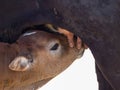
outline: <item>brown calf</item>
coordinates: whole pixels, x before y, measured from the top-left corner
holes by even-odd
[[[54,34],[46,32],[40,31],[32,31],[34,32],[26,33],[19,38],[16,43],[12,44],[2,43],[0,43],[0,90],[35,90],[39,87],[46,83],[51,79],[67,68],[79,55],[81,57],[84,51],[83,47],[81,50],[76,49],[76,47],[72,48],[69,47],[68,45],[69,45],[65,36],[58,34]]]

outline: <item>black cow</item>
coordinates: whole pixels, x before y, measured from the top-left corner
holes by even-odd
[[[12,43],[13,42],[26,30],[32,26],[36,25],[38,26],[42,24],[50,23],[64,28],[71,31],[76,35],[82,38],[83,41],[88,45],[92,52],[95,58],[96,62],[96,70],[98,78],[99,84],[99,90],[120,90],[120,40],[119,42],[120,34],[120,0],[0,0],[0,41]]]

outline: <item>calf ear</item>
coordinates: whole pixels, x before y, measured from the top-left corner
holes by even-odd
[[[16,57],[9,65],[9,68],[14,71],[26,71],[30,68],[30,64],[28,59],[27,58],[23,56],[18,56],[20,57]]]

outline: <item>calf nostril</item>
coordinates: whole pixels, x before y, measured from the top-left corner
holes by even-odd
[[[33,63],[33,59],[32,58],[28,60],[30,61],[28,62]]]
[[[57,50],[59,46],[59,44],[57,43],[55,44],[54,44],[52,48],[49,50]]]
[[[29,55],[28,53],[27,58],[31,64],[33,61],[33,57],[30,53]]]

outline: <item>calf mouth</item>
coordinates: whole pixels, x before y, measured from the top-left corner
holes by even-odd
[[[30,85],[31,87],[32,85],[35,90],[40,88],[47,83],[52,79],[55,77],[51,77],[53,78],[47,78],[40,81],[36,82],[35,83]]]

